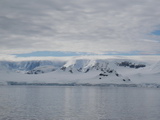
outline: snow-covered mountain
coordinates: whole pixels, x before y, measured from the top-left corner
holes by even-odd
[[[39,60],[35,61],[37,60],[33,60],[31,61],[17,61],[19,62],[13,61],[0,61],[0,68],[1,70],[5,68],[6,69],[14,71],[31,71],[35,69],[37,69],[39,68],[37,67],[41,67],[38,69],[43,69],[44,69],[44,66],[48,66],[48,68],[52,67],[53,68],[54,66],[54,69],[58,68],[65,64],[65,62],[63,61],[53,61],[45,60],[41,61],[43,60]]]
[[[151,61],[144,59],[142,60],[130,58],[113,58],[87,57],[75,57],[68,60],[67,61],[62,59],[60,60],[41,60],[19,61],[0,61],[0,77],[1,75],[0,82],[3,83],[14,83],[12,82],[21,83],[45,83],[49,84],[53,83],[64,84],[72,83],[77,84],[91,84],[95,85],[96,84],[123,84],[127,85],[140,84],[160,84],[160,60],[158,59],[155,61]]]

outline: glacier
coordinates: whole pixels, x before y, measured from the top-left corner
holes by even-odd
[[[62,57],[58,59],[42,60],[30,60],[12,61],[6,60],[0,61],[0,85],[70,85],[74,86],[79,85],[85,85],[89,86],[91,85],[112,86],[121,86],[144,87],[153,87],[160,88],[160,60],[157,56],[155,60],[153,57],[148,57],[141,59],[138,57],[120,57],[92,56],[81,56],[79,57],[70,57],[69,59],[65,59]]]

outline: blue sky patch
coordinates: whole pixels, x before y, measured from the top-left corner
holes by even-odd
[[[78,56],[85,55],[89,55],[89,53],[81,52],[68,52],[54,51],[36,51],[36,52],[21,54],[13,54],[16,55],[18,57],[47,57],[52,56],[57,57],[72,56]]]
[[[144,53],[141,51],[135,51],[125,52],[121,52],[109,51],[103,54],[85,53],[87,52],[70,52],[54,51],[36,51],[36,52],[21,54],[13,54],[17,56],[15,57],[63,57],[72,56],[76,56],[91,55],[115,55],[130,56],[139,55],[144,55],[141,53]],[[146,55],[148,54],[143,54]]]
[[[105,52],[107,53],[103,55],[116,55],[129,56],[137,55],[141,55],[142,52],[141,51],[137,51],[123,52],[119,52],[111,51],[107,51],[109,52]]]
[[[160,30],[156,30],[151,33],[152,35],[156,35],[160,36]]]

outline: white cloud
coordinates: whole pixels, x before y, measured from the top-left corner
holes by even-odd
[[[65,51],[84,52],[101,53],[109,51],[122,52],[139,51],[143,51],[144,53],[159,54],[160,52],[160,37],[158,36],[150,35],[151,32],[155,30],[160,29],[160,1],[158,0],[91,0],[27,0],[1,0],[0,3],[0,53],[5,54],[25,53],[35,51]]]

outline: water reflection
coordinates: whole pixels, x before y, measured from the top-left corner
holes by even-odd
[[[43,120],[160,120],[160,113],[159,115],[160,108],[160,89],[140,88],[132,88],[108,87],[95,87],[75,86],[77,87],[71,86],[0,86],[0,120]]]

